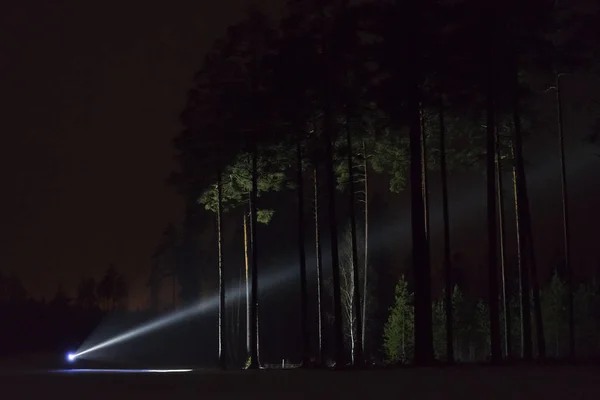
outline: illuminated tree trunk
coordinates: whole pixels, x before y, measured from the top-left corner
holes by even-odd
[[[502,290],[502,294],[504,317],[504,326],[505,356],[507,359],[511,357],[512,352],[511,347],[511,323],[510,300],[507,288],[506,257],[506,243],[505,220],[503,193],[503,183],[501,163],[499,149],[497,148],[496,162],[498,210],[499,232],[500,260],[501,268]]]
[[[347,162],[349,181],[349,207],[351,235],[351,264],[353,277],[352,281],[353,289],[353,305],[356,322],[356,332],[352,332],[354,342],[352,358],[353,364],[360,366],[364,365],[362,334],[363,336],[360,290],[357,241],[356,226],[355,203],[354,174],[353,151],[350,127],[347,121],[346,128],[346,137],[348,149]],[[352,316],[352,309],[350,313]]]
[[[333,117],[328,109],[325,114],[325,120],[326,154],[327,177],[329,204],[329,215],[330,239],[332,266],[333,294],[334,328],[335,350],[335,358],[336,368],[341,368],[343,363],[343,353],[344,341],[340,281],[340,272],[338,242],[338,232],[337,230],[335,192],[336,181],[333,163],[333,132],[334,126]]]
[[[368,163],[366,142],[364,140],[362,143],[364,159],[363,163],[364,175],[364,255],[363,278],[362,314],[362,325],[363,323],[362,333],[363,357],[367,357],[366,346],[366,334],[367,314],[368,282],[368,268],[369,264],[368,251],[369,238],[368,209],[369,202],[368,201]]]
[[[528,327],[524,327],[523,332],[528,335],[524,340],[523,349],[523,357],[529,361],[533,355],[532,349],[529,295],[529,289],[533,288],[534,312],[539,358],[545,358],[545,342],[541,309],[541,302],[539,296],[539,287],[532,230],[532,222],[527,187],[527,182],[522,147],[522,138],[519,101],[520,101],[517,70],[518,65],[515,60],[514,81],[513,117],[514,121],[514,148],[516,171],[516,184],[517,198],[519,202],[518,213],[521,243],[525,243],[520,254],[521,259],[527,256],[527,260],[523,263],[527,268],[521,268],[522,294],[522,302],[527,301],[527,308],[523,307],[523,324],[528,323]]]
[[[515,199],[516,220],[517,234],[517,253],[519,269],[520,293],[520,297],[522,357],[528,361],[532,359],[531,314],[530,291],[530,277],[527,259],[527,251],[528,245],[527,241],[526,218],[523,204],[524,180],[524,176],[525,171],[522,150],[522,138],[520,117],[520,113],[518,103],[519,98],[516,92],[518,89],[518,83],[515,76],[515,97],[513,101],[513,121],[514,125],[513,146],[514,159],[515,159],[513,170],[513,180]]]
[[[313,172],[314,186],[314,210],[315,232],[315,240],[317,283],[317,311],[318,315],[317,319],[318,325],[318,343],[317,362],[322,364],[323,350],[323,344],[324,330],[325,326],[323,322],[324,313],[322,303],[322,286],[323,282],[322,261],[322,256],[319,220],[319,201],[318,178],[318,169],[315,165]]]
[[[248,233],[247,220],[248,216],[244,211],[243,219],[244,247],[245,273],[245,286],[246,308],[246,342],[247,358],[249,358],[251,353],[251,338],[250,331],[251,327],[250,320],[250,296],[249,273],[249,265],[248,242]]]
[[[442,190],[443,221],[444,227],[444,264],[445,288],[446,345],[447,359],[448,363],[454,363],[453,313],[452,292],[453,291],[452,278],[451,250],[450,243],[450,227],[448,197],[448,182],[446,160],[446,138],[444,114],[445,113],[444,106],[443,97],[440,98],[439,118],[440,132],[440,166]]]
[[[252,183],[250,209],[251,219],[251,239],[252,243],[251,250],[251,263],[252,267],[251,274],[252,281],[251,288],[251,308],[250,312],[251,316],[250,321],[251,330],[250,334],[251,340],[251,357],[249,369],[256,369],[260,368],[259,355],[258,313],[258,264],[257,241],[257,209],[256,205],[258,193],[258,153],[257,144],[253,142],[252,159]]]
[[[501,361],[502,356],[500,334],[498,296],[498,280],[497,276],[498,268],[498,255],[497,242],[498,238],[496,194],[496,183],[497,173],[496,169],[497,141],[497,135],[494,106],[493,59],[490,48],[490,56],[488,68],[487,109],[486,135],[487,151],[486,161],[487,167],[487,218],[488,240],[488,301],[490,325],[491,363],[497,363]]]
[[[310,347],[308,327],[308,293],[306,271],[305,233],[304,202],[304,186],[302,166],[302,153],[301,138],[299,134],[296,142],[297,164],[297,178],[298,224],[298,242],[300,273],[301,297],[301,314],[302,358],[303,367],[310,365]]]
[[[218,253],[218,265],[219,287],[219,346],[219,364],[222,369],[225,369],[226,365],[226,358],[224,346],[226,340],[225,335],[226,308],[225,303],[225,280],[223,266],[222,237],[222,175],[220,169],[217,173],[217,231]]]
[[[342,368],[344,360],[343,358],[344,342],[340,280],[340,270],[338,240],[338,232],[336,216],[336,179],[334,167],[334,153],[333,146],[336,136],[336,125],[334,111],[332,107],[334,96],[332,82],[335,71],[333,63],[336,59],[330,54],[333,50],[329,42],[329,37],[323,41],[323,62],[324,72],[322,76],[323,94],[323,134],[326,148],[325,159],[327,179],[327,189],[329,201],[328,210],[330,237],[333,290],[334,341],[335,345],[334,359],[336,368]],[[326,24],[323,30],[327,32],[332,28]],[[343,3],[338,6],[343,7]]]
[[[237,293],[235,307],[235,316],[231,317],[233,329],[233,339],[230,339],[230,343],[234,343],[234,351],[229,350],[235,360],[239,360],[241,355],[240,348],[240,336],[241,328],[240,330],[241,322],[241,305],[242,301],[243,293],[242,289],[244,284],[244,269],[240,268],[237,289]]]

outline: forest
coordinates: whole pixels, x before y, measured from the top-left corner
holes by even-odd
[[[299,342],[302,365],[364,365],[372,362],[382,343],[385,361],[429,365],[437,360],[449,362],[487,360],[495,364],[503,360],[587,356],[597,352],[598,285],[575,280],[570,255],[567,179],[565,163],[562,85],[566,74],[597,76],[598,5],[587,1],[431,1],[288,1],[288,13],[277,25],[255,8],[212,47],[196,77],[181,118],[184,128],[175,142],[180,168],[170,179],[187,199],[187,214],[181,230],[183,242],[204,210],[213,213],[215,262],[219,289],[219,363],[226,365],[225,339],[228,334],[227,271],[236,267],[246,293],[247,368],[259,368],[260,333],[270,328],[267,323],[259,328],[260,252],[270,251],[265,226],[281,212],[295,216],[299,294]],[[525,144],[540,122],[533,101],[539,91],[555,98],[556,162],[561,168],[564,251],[549,282],[542,282],[534,245]],[[397,282],[389,315],[373,319],[381,287],[374,287],[369,237],[382,225],[370,225],[372,209],[369,185],[376,175],[384,176],[391,192],[409,191],[411,250],[407,278]],[[448,177],[456,170],[480,170],[485,175],[487,244],[481,297],[466,298],[458,282],[450,232]],[[435,174],[441,179],[443,226],[442,285],[433,282],[430,228],[430,181]],[[233,212],[243,221],[244,264],[231,264],[223,250],[224,220]],[[590,126],[586,141],[593,146],[597,132]],[[514,213],[503,210],[508,190]],[[507,254],[508,242],[516,243],[516,254]],[[507,225],[516,226],[514,235],[508,235]]]
[[[212,326],[194,348],[209,346],[219,367],[257,369],[283,361],[304,367],[356,367],[413,364],[570,360],[600,357],[600,284],[593,273],[577,271],[573,261],[565,137],[576,137],[594,153],[600,133],[600,93],[580,105],[594,120],[579,132],[566,132],[564,82],[572,76],[599,81],[600,4],[593,0],[378,0],[288,0],[286,14],[276,22],[256,8],[249,8],[244,20],[233,26],[210,48],[192,82],[180,119],[182,128],[173,145],[178,166],[167,181],[185,200],[184,221],[167,226],[154,255],[147,285],[150,299],[147,311],[125,311],[139,320],[216,296],[219,305],[207,319]],[[127,282],[112,266],[101,282],[83,279],[78,298],[70,302],[60,291],[50,303],[31,302],[10,276],[0,280],[0,312],[17,321],[20,315],[78,316],[78,331],[69,340],[81,342],[102,316],[120,308],[128,294]],[[528,172],[537,152],[532,138],[549,127],[555,143],[552,159],[560,176],[560,248],[552,265],[541,264],[533,218],[532,179]],[[457,248],[452,208],[451,178],[465,172],[485,183],[485,247],[482,260],[473,265],[462,256],[477,249]],[[407,238],[398,234],[388,210],[405,207]],[[408,201],[389,206],[389,194],[406,195]],[[440,212],[442,231],[433,231],[432,217]],[[550,112],[540,112],[539,97],[551,104]],[[165,280],[169,279],[169,306],[164,308]],[[432,202],[433,181],[440,196],[439,204]],[[398,246],[409,247],[402,260],[395,251]],[[17,327],[4,334],[19,336]],[[67,346],[57,339],[51,346]],[[477,279],[467,277],[475,269]]]

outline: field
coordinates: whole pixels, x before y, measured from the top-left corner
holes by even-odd
[[[121,373],[65,372],[46,368],[50,359],[38,360],[22,359],[20,363],[15,360],[0,361],[0,399],[82,399],[86,400],[179,399],[239,399],[247,398],[289,400],[326,398],[337,399],[382,399],[393,398],[412,399],[445,399],[449,398],[488,399],[600,399],[600,367],[567,366],[465,367],[415,368],[369,371],[307,371],[297,370],[224,372],[208,370],[201,370],[184,373]]]

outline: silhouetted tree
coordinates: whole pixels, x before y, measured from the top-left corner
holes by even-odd
[[[78,306],[85,309],[89,309],[93,308],[97,306],[96,286],[96,282],[94,278],[85,278],[80,281],[78,286],[77,295],[76,301]]]
[[[102,278],[97,287],[97,296],[101,304],[101,308],[105,311],[109,311],[114,309],[115,303],[115,292],[116,282],[118,275],[115,265],[111,263],[105,272],[104,276]]]

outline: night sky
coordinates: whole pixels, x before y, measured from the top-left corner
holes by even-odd
[[[60,281],[71,291],[83,276],[99,276],[112,260],[134,282],[132,297],[135,302],[147,278],[151,252],[167,223],[180,220],[182,212],[181,200],[164,182],[174,166],[171,140],[179,131],[178,119],[195,71],[200,67],[204,52],[227,27],[241,18],[250,1],[235,0],[170,2],[71,0],[56,1],[26,0],[3,2],[0,11],[0,88],[1,110],[0,181],[2,185],[0,200],[0,270],[5,273],[13,271],[20,276],[32,295],[51,297]],[[277,14],[283,7],[284,1],[263,0],[256,3]]]
[[[146,300],[145,288],[151,253],[167,223],[181,220],[182,201],[164,181],[175,166],[171,141],[180,129],[178,119],[195,71],[200,67],[204,52],[229,25],[239,20],[249,2],[240,0],[199,1],[142,2],[82,1],[71,0],[50,2],[28,0],[5,3],[0,10],[0,85],[2,141],[0,145],[0,272],[19,274],[31,295],[51,297],[60,281],[71,292],[83,276],[99,277],[111,261],[132,280],[132,305],[143,305]],[[600,257],[595,251],[600,189],[595,178],[600,171],[600,160],[591,147],[582,148],[580,138],[586,134],[591,121],[583,104],[599,90],[587,80],[568,78],[566,119],[569,150],[573,221],[574,251],[577,262],[598,265]],[[559,169],[552,94],[539,96],[544,111],[536,136],[528,141],[531,164],[530,183],[538,248],[546,262],[560,252]],[[455,177],[451,187],[454,243],[458,250],[469,252],[482,237],[485,226],[483,174]],[[404,208],[392,233],[376,232],[372,236],[407,244],[410,237],[397,236],[408,228]],[[257,0],[271,13],[279,15],[286,3],[282,0]],[[432,207],[440,206],[434,185],[432,189]],[[482,257],[481,245],[474,252]],[[434,262],[439,255],[434,248]]]

